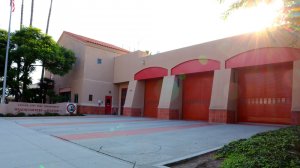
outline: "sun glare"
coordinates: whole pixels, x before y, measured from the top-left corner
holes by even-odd
[[[283,8],[283,1],[281,0],[275,0],[270,3],[266,3],[264,2],[260,3],[255,6],[248,8],[242,9],[233,14],[232,18],[230,20],[238,25],[236,28],[237,29],[244,32],[253,31],[258,31],[266,28],[271,27],[276,25],[276,20],[280,15]]]

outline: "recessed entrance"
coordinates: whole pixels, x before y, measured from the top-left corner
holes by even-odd
[[[183,97],[182,101],[183,109],[183,119],[186,120],[199,120],[208,121],[209,115],[209,108],[211,96],[213,79],[214,72],[212,71],[208,71],[210,72],[205,72],[192,74],[184,75],[183,80]]]
[[[292,77],[293,65],[292,61],[287,63],[274,64],[268,65],[256,66],[245,68],[238,69],[238,82],[239,86],[238,93],[239,98],[238,103],[238,121],[243,122],[255,122],[268,123],[287,124],[291,124],[291,111],[292,89]]]
[[[112,96],[105,96],[105,114],[112,114]]]
[[[125,100],[126,100],[127,88],[122,88],[121,91],[121,106],[120,115],[123,115]]]
[[[163,79],[161,78],[154,78],[156,79],[151,79],[145,80],[145,85],[144,104],[144,117],[148,117],[157,118],[157,110],[159,102]]]

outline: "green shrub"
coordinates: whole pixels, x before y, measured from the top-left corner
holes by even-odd
[[[27,115],[25,113],[21,112],[18,113],[14,116],[19,117],[25,117]]]
[[[233,142],[230,143],[218,151],[216,157],[225,159],[222,165],[223,168],[240,167],[256,168],[258,167],[273,168],[296,167],[300,167],[300,126],[292,126],[294,127],[283,128],[275,131],[271,131],[254,135],[250,139],[246,140],[245,139]]]
[[[0,117],[4,117],[5,115],[1,113],[0,112]]]
[[[7,113],[6,115],[5,113],[5,117],[15,117],[15,115],[11,113]]]
[[[56,113],[51,113],[47,112],[43,115],[46,116],[60,116],[60,114]]]

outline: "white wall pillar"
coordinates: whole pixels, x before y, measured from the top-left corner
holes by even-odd
[[[158,118],[163,119],[179,119],[180,117],[179,113],[179,109],[181,106],[181,93],[180,82],[176,76],[167,76],[165,77],[164,77],[161,91],[159,104],[158,107]]]
[[[124,106],[124,115],[129,116],[142,116],[144,107],[144,98],[145,82],[143,81],[139,81],[133,80],[135,81],[130,81],[128,87],[126,98]]]

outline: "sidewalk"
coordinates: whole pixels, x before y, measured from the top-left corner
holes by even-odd
[[[0,118],[0,167],[7,168],[61,168],[59,167],[68,168],[81,168],[85,167],[92,168],[106,167],[113,168],[132,168],[133,164],[128,162],[116,159],[112,157],[107,156],[77,145],[58,139],[51,136],[39,133],[33,130],[28,129],[23,127],[16,124],[12,121],[8,121]]]

